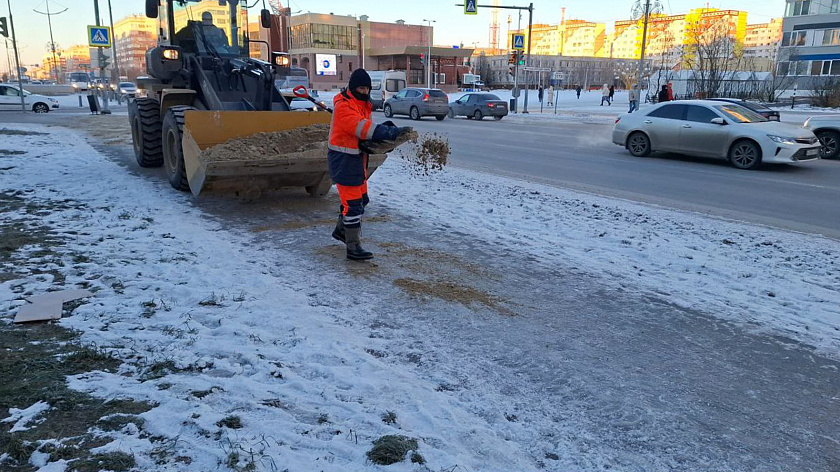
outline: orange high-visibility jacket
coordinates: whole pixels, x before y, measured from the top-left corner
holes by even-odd
[[[383,125],[377,125],[371,120],[372,106],[371,101],[361,101],[352,96],[348,90],[337,95],[334,100],[334,109],[331,123],[328,150],[328,161],[331,178],[335,183],[348,186],[360,186],[366,181],[366,175],[367,155],[361,152],[359,148],[359,141],[371,140],[378,141],[395,138],[397,128]]]

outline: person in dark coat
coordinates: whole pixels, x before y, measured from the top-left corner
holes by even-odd
[[[662,85],[660,92],[658,94],[658,103],[670,101],[669,100],[669,96],[667,88],[667,85]]]
[[[615,91],[615,87],[614,85],[610,85],[609,90],[609,105],[611,106],[612,103],[614,99]]]
[[[582,89],[580,85],[577,85],[575,91],[576,89],[577,99],[580,99],[580,97]]]
[[[541,104],[543,101],[544,94],[544,90],[542,86],[540,86],[538,92],[538,99]]]

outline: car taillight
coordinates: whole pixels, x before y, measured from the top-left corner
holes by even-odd
[[[621,117],[617,117],[615,121],[615,124],[618,124],[621,119]]]
[[[429,94],[425,94],[423,98],[424,103],[425,102],[429,101]]]
[[[489,103],[487,104],[488,108],[494,108],[496,105],[493,103]]]

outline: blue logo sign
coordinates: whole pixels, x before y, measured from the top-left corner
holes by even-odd
[[[323,61],[323,68],[325,69],[329,69],[330,67],[330,61],[326,59],[324,60]]]
[[[513,37],[513,49],[522,50],[524,50],[524,34],[514,34]]]

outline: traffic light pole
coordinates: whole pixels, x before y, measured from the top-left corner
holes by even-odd
[[[644,21],[642,42],[641,46],[639,66],[637,82],[639,88],[640,94],[642,89],[642,82],[644,67],[645,58],[646,40],[649,19],[650,9],[650,0],[646,0],[644,15]],[[648,97],[650,94],[650,90],[648,90]],[[659,91],[654,91],[654,94],[658,92]]]
[[[526,58],[526,67],[529,66],[531,47],[531,37],[533,22],[533,9],[534,11],[533,3],[530,3],[528,7],[493,5],[480,5],[476,4],[476,8],[508,9],[515,10],[529,10],[529,29],[528,46]],[[514,88],[516,88],[518,84],[517,78],[518,78],[518,61],[517,59],[514,70]],[[526,81],[525,109],[522,113],[528,113],[527,108],[528,97],[527,92],[527,79]],[[460,4],[456,4],[455,6],[464,7],[464,3]]]
[[[11,7],[10,0],[7,0],[9,15],[9,23],[12,36],[13,47],[15,55],[15,61],[17,69],[17,73],[20,96],[21,106],[22,112],[26,111],[25,99],[23,91],[22,75],[17,43]]]
[[[108,99],[108,95],[110,84],[105,84],[105,78],[104,55],[102,47],[98,47],[98,58],[100,73],[99,77],[102,85],[103,85],[102,94],[102,114],[110,114]],[[98,0],[93,0],[94,4],[96,26],[101,26],[101,22],[99,10]]]

